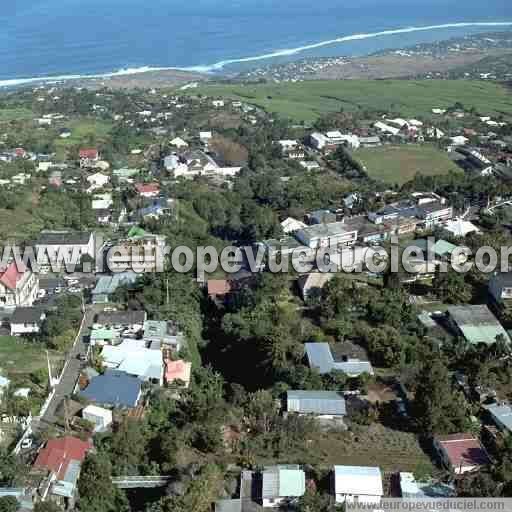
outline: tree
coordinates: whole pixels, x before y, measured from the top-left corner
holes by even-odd
[[[461,395],[453,392],[447,367],[441,360],[432,355],[431,360],[425,363],[418,377],[418,383],[413,408],[418,430],[424,435],[429,436],[436,434],[447,434],[466,430],[469,426],[466,413],[467,408]]]
[[[15,512],[19,510],[20,506],[19,502],[18,501],[15,497],[11,496],[3,496],[5,497],[0,497],[0,512]]]
[[[80,476],[78,483],[78,489],[80,497],[78,509],[83,512],[124,512],[129,510],[126,496],[113,485],[111,481],[111,466],[109,461],[104,455],[98,454],[88,454],[82,466]]]
[[[472,290],[470,285],[465,280],[465,276],[450,269],[448,272],[438,272],[435,277],[433,283],[433,288],[441,301],[452,304],[466,303],[470,301],[472,296]]]

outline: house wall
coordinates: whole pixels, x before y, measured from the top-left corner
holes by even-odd
[[[35,334],[39,333],[40,329],[38,324],[11,324],[10,327],[11,336],[18,336],[26,334]]]
[[[335,497],[336,503],[352,503],[356,502],[364,504],[380,504],[381,496],[375,495],[357,495],[336,493]]]

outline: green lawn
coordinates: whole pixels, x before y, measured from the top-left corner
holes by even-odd
[[[34,118],[34,113],[30,109],[26,108],[0,108],[0,122],[7,122],[15,120],[25,120]]]
[[[40,369],[47,369],[47,361],[45,347],[41,344],[24,342],[22,338],[6,336],[0,336],[0,375],[9,377],[27,375]],[[62,362],[62,356],[53,351],[49,351],[53,369],[58,371]]]
[[[338,111],[342,109],[350,111],[365,109],[392,111],[408,116],[430,115],[433,107],[445,108],[460,102],[468,108],[474,106],[479,112],[491,114],[501,113],[512,114],[512,94],[504,86],[489,82],[454,80],[429,80],[419,81],[397,80],[322,80],[280,84],[265,84],[201,85],[189,93],[207,95],[213,97],[225,97],[256,105],[272,112],[298,120],[310,121],[325,113]]]
[[[112,127],[111,123],[103,121],[84,119],[68,122],[65,126],[71,130],[71,137],[64,139],[58,138],[54,141],[57,149],[57,155],[63,158],[68,147],[79,145],[87,146],[90,145],[94,145],[106,139]]]
[[[370,177],[391,184],[402,184],[412,179],[417,173],[428,176],[444,174],[451,172],[462,172],[449,158],[446,153],[430,145],[403,145],[401,146],[384,146],[377,148],[360,149],[354,152],[353,156],[365,166],[367,172]]]

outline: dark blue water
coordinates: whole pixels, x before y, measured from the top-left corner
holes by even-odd
[[[512,3],[508,0],[375,0],[234,0],[161,0],[7,0],[0,11],[0,81],[24,78],[67,75],[103,74],[126,68],[157,67],[199,67],[205,69],[236,68],[240,63],[218,64],[222,62],[275,54],[277,50],[298,48],[355,34],[368,34],[397,29],[459,23],[483,23],[512,22]],[[255,65],[304,57],[333,55],[360,55],[382,49],[397,47],[471,33],[505,29],[492,25],[440,28],[408,33],[389,34],[357,40],[349,40],[245,63]]]

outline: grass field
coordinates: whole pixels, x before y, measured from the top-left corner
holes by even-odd
[[[71,130],[71,137],[64,139],[59,138],[54,141],[57,149],[57,154],[60,158],[64,156],[68,147],[79,145],[94,145],[106,139],[112,126],[109,122],[83,119],[81,120],[76,120],[66,124],[66,127]]]
[[[369,109],[400,113],[405,116],[430,115],[433,107],[445,108],[460,102],[468,108],[473,106],[481,113],[495,114],[500,113],[508,115],[512,114],[512,93],[503,86],[491,82],[452,80],[430,80],[418,81],[396,80],[324,80],[320,81],[306,81],[298,83],[250,85],[245,84],[227,85],[201,85],[189,94],[201,94],[213,97],[225,97],[256,105],[264,109],[296,120],[310,121],[325,113],[337,111],[342,109],[349,111]]]
[[[0,108],[0,122],[7,122],[15,120],[25,120],[33,118],[34,116],[33,112],[29,109],[23,108]]]
[[[412,179],[417,174],[432,176],[454,172],[463,172],[449,158],[446,153],[430,145],[403,145],[401,146],[384,146],[377,148],[360,149],[354,152],[353,156],[365,166],[367,172],[370,177],[391,184],[402,184]]]
[[[9,376],[22,375],[27,375],[40,369],[47,369],[47,365],[46,352],[42,344],[24,342],[21,338],[6,336],[0,336],[0,374]],[[62,360],[62,356],[55,352],[50,351],[50,359],[52,363],[52,367],[56,370],[60,368]]]

